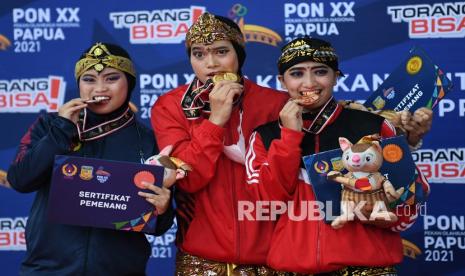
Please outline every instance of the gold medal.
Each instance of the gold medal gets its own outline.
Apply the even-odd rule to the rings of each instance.
[[[239,78],[239,76],[238,75],[234,73],[226,72],[227,73],[223,73],[215,75],[212,79],[213,83],[216,84],[221,81],[224,80],[232,81],[234,82],[238,82]]]
[[[237,82],[239,79],[238,75],[234,73],[226,72],[228,73],[224,73],[223,77],[225,80],[229,80],[232,81]]]
[[[212,79],[213,83],[216,84],[221,81],[224,80],[223,75],[224,74],[216,74],[218,75],[214,75]]]

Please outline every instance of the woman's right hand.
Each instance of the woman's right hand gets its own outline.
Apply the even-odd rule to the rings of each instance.
[[[209,119],[213,123],[219,126],[223,127],[225,123],[229,120],[233,109],[234,99],[238,97],[242,94],[243,90],[243,86],[241,84],[231,81],[224,80],[217,83],[210,93],[209,97],[211,113]]]
[[[58,111],[58,115],[62,117],[70,120],[75,123],[77,123],[79,116],[79,111],[84,108],[89,104],[85,103],[85,99],[77,98],[76,98],[69,101],[60,107]]]
[[[299,101],[291,99],[285,105],[279,114],[282,125],[286,128],[291,129],[297,131],[301,131],[303,126],[303,122],[302,115],[303,108],[300,104],[299,106]]]
[[[142,184],[147,188],[145,189],[151,190],[153,193],[144,192],[140,191],[138,193],[139,196],[143,197],[150,203],[155,207],[159,215],[160,215],[166,212],[170,205],[171,199],[171,192],[168,188],[164,187],[158,187],[151,183],[143,182]]]

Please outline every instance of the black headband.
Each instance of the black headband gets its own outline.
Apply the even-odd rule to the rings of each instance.
[[[278,60],[278,66],[279,74],[283,75],[285,71],[296,64],[307,61],[312,61],[325,64],[342,75],[342,73],[338,66],[338,57],[334,49],[329,42],[320,39],[307,37],[294,39],[283,47],[281,55]]]

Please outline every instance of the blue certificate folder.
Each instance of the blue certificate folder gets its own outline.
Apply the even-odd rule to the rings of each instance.
[[[417,171],[404,135],[381,140],[381,145],[383,149],[384,160],[380,172],[388,178],[395,188],[405,187],[405,191],[399,200],[393,204],[399,204],[403,202],[413,203],[422,202],[425,197],[421,185],[418,181]],[[327,214],[332,214],[333,218],[341,214],[340,207],[341,193],[342,189],[341,184],[333,181],[327,180],[327,173],[334,170],[340,171],[344,174],[348,172],[342,166],[342,150],[336,149],[303,157],[304,164],[314,191],[316,196],[316,200],[323,203],[326,208],[331,208],[331,210],[323,210]],[[325,220],[328,224],[332,221],[330,216],[325,216]]]
[[[84,226],[150,233],[154,233],[157,217],[154,206],[137,194],[140,190],[149,191],[144,189],[141,182],[146,181],[161,187],[163,181],[164,167],[136,163],[69,156],[57,155],[54,163],[48,208],[48,217],[51,222]]]
[[[452,88],[452,83],[438,66],[433,63],[429,56],[419,47],[414,47],[409,51],[409,55],[369,97],[364,104],[367,108],[375,110],[393,110],[397,111],[406,110],[413,112],[419,108],[426,107],[433,109],[438,103]]]

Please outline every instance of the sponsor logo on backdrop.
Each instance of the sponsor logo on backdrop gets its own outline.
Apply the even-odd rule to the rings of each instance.
[[[0,219],[0,251],[26,251],[25,229],[27,220],[27,217],[5,217]]]
[[[50,76],[47,78],[15,79],[11,80],[0,80],[0,113],[36,113],[42,110],[46,110],[48,112],[58,112],[58,107],[62,105],[65,97],[65,93],[66,83],[63,77],[57,76]]]
[[[458,117],[465,117],[465,99],[443,99],[439,104],[439,115],[440,117],[444,117],[447,115],[457,116],[458,114]]]
[[[159,97],[166,92],[179,86],[191,82],[195,76],[193,73],[158,73],[154,74],[146,73],[139,74],[140,104],[141,118],[146,119],[150,118],[150,109]],[[245,36],[246,42],[255,42],[270,45],[276,47],[282,40],[281,36],[274,31],[263,26],[249,24],[245,24],[244,17],[248,11],[247,7],[240,4],[234,4],[227,15],[238,24]],[[110,16],[114,22],[115,28],[122,27],[124,21],[133,22],[129,18],[124,19],[126,14],[133,14],[138,12],[124,12],[122,13],[111,13]],[[195,20],[198,16],[198,12],[193,12],[194,6],[190,9],[184,9],[184,12],[191,14],[196,14]],[[185,33],[176,38],[178,42],[184,40]],[[205,8],[196,8],[201,10],[200,14],[204,12]],[[151,11],[155,14],[160,11]]]
[[[430,149],[424,149],[412,152],[412,156],[418,167],[430,183],[458,183],[462,184],[465,183],[465,148],[450,148],[448,149],[438,149],[434,150]]]
[[[356,73],[344,72],[344,77],[338,78],[338,82],[334,88],[334,92],[364,92],[371,93],[377,89],[380,85],[389,75],[388,73],[381,74],[379,73]],[[279,83],[277,75],[273,75],[256,75],[255,78],[257,83],[263,86],[280,89]],[[465,91],[465,72],[457,72],[453,73],[446,73],[447,77],[454,83],[454,89],[457,90]],[[395,94],[395,90],[386,90],[385,92],[387,98],[391,97]],[[448,99],[443,99],[440,103],[446,100]]]
[[[143,73],[139,75],[140,101],[141,118],[146,119],[150,118],[150,108],[155,103],[159,96],[172,89],[192,81],[195,75],[192,73],[161,73],[153,74]],[[346,73],[344,77],[339,78],[334,90],[335,93],[351,93],[351,94],[336,96],[342,99],[353,99],[354,92],[358,93],[360,100],[364,100],[371,93],[376,90],[379,86],[390,74],[383,74],[371,73],[373,74],[352,73],[354,74]],[[438,103],[439,117],[452,116],[456,116],[465,117],[465,99],[459,99],[455,100],[449,99],[443,99]],[[262,86],[283,90],[278,80],[278,75],[261,75],[247,76],[252,80]],[[465,72],[446,73],[446,75],[455,83],[454,89],[465,91]],[[394,94],[394,90],[385,91],[387,99]],[[362,98],[360,93],[364,93],[367,95]]]
[[[0,36],[0,50],[6,50],[9,46],[10,48],[11,43],[9,39],[3,35],[1,33]]]
[[[440,263],[457,261],[464,252],[465,248],[465,216],[461,215],[460,216],[454,215],[426,215],[423,220],[424,224],[424,261],[429,262],[440,262]]]
[[[370,93],[376,90],[380,85],[390,74],[379,74],[375,73],[371,74],[366,74],[358,73],[350,74],[345,72],[343,77],[338,78],[337,84],[334,88],[334,92],[368,92]],[[278,75],[256,75],[256,82],[260,85],[268,87],[272,87],[276,89],[282,89],[278,80]]]
[[[181,43],[184,39],[189,27],[194,23],[207,8],[200,6],[192,6],[188,8],[152,10],[113,12],[109,13],[109,18],[113,23],[114,29],[129,29],[129,41],[133,44],[172,44]]]
[[[341,2],[309,2],[295,3],[284,3],[284,24],[285,40],[290,41],[294,38],[307,35],[310,36],[336,36],[340,34],[339,27],[344,24],[354,23],[356,15],[354,11],[355,1]]]
[[[140,100],[140,104],[141,118],[146,119],[150,118],[150,110],[153,105],[158,98],[160,96],[166,92],[179,86],[186,83],[190,83],[195,76],[193,73],[168,73],[164,74],[160,73],[152,74],[143,73],[139,75]]]
[[[20,53],[29,53],[40,52],[42,49],[42,42],[57,41],[64,41],[66,38],[67,29],[80,27],[79,7],[60,7],[48,8],[15,8],[12,10],[13,28],[13,36],[14,52]]]
[[[243,33],[245,37],[245,42],[255,42],[262,43],[276,47],[282,40],[280,35],[274,31],[266,27],[262,26],[249,24],[245,24],[244,17],[248,12],[247,7],[241,4],[234,4],[228,12],[228,16],[237,23]]]
[[[148,241],[152,248],[152,252],[150,258],[156,258],[161,259],[172,258],[175,256],[175,252],[174,242],[176,237],[177,227],[177,222],[174,218],[174,222],[171,228],[162,236],[146,235]]]
[[[410,38],[454,38],[465,37],[465,2],[457,2],[453,3],[445,3],[425,4],[411,5],[389,6],[387,8],[387,14],[391,16],[391,21],[394,23],[408,23],[408,32]]]

